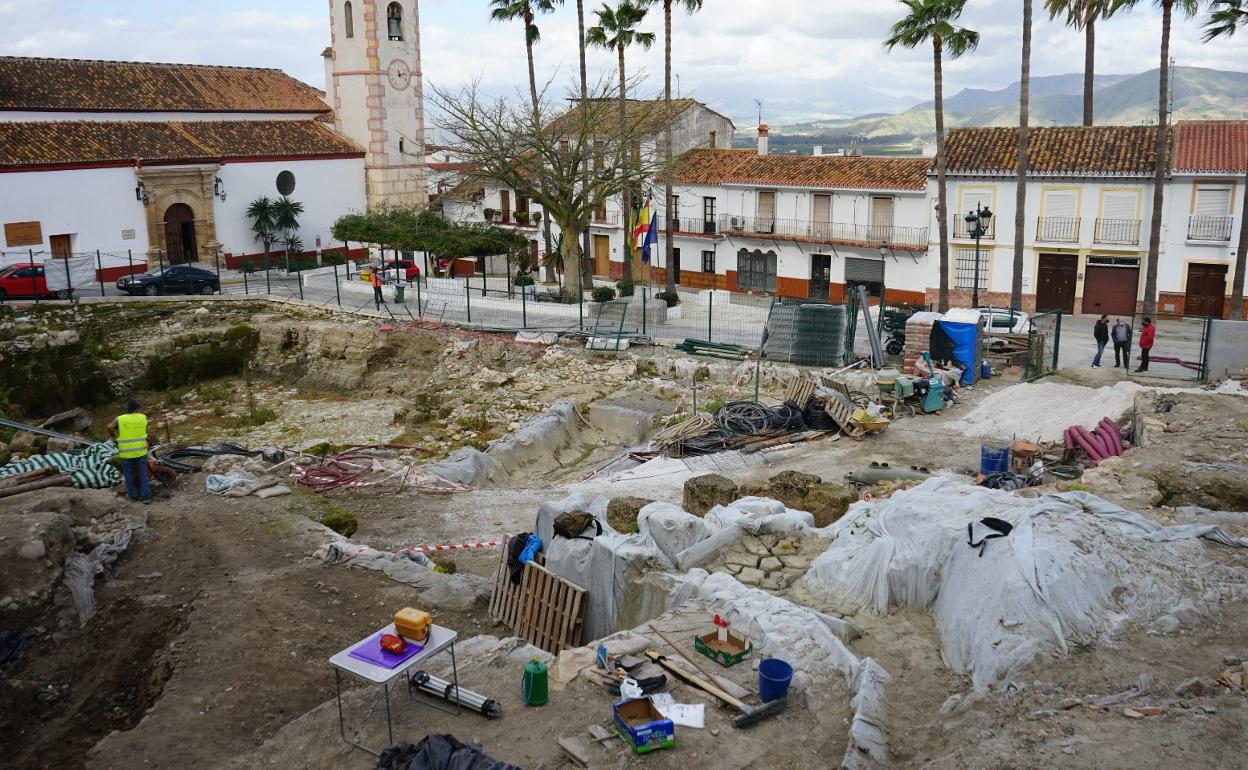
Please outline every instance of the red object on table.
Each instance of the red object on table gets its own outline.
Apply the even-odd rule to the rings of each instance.
[[[386,651],[395,654],[401,654],[406,650],[407,644],[405,640],[398,636],[390,634],[383,634],[380,638],[379,643],[381,648]]]

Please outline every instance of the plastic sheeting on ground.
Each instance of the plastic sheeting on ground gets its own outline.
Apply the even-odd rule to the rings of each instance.
[[[575,438],[578,429],[577,420],[580,419],[575,402],[569,398],[555,403],[544,412],[527,418],[516,431],[491,442],[484,452],[468,447],[462,448],[443,460],[428,464],[426,470],[453,483],[470,486],[490,486],[502,483],[509,473],[519,472],[535,460],[553,458]]]
[[[420,599],[424,605],[449,609],[468,609],[480,599],[488,598],[493,588],[493,580],[469,573],[443,574],[434,571],[434,563],[422,552],[409,549],[393,552],[382,551],[344,539],[328,542],[316,550],[313,555],[327,566],[347,566],[378,570],[397,581],[423,589]]]
[[[80,626],[84,626],[94,613],[93,585],[96,575],[103,573],[105,567],[115,562],[129,547],[136,532],[141,533],[146,530],[146,515],[142,521],[130,524],[115,533],[109,541],[98,543],[89,554],[74,552],[66,558],[63,576],[64,583],[69,591],[79,619]]]
[[[704,604],[723,617],[744,636],[755,642],[755,658],[779,657],[790,663],[801,676],[794,680],[793,689],[800,690],[806,683],[840,676],[854,694],[851,705],[853,712],[849,743],[841,765],[852,770],[864,770],[887,762],[888,753],[882,724],[884,689],[891,676],[871,658],[857,658],[839,638],[837,619],[758,589],[748,588],[726,573],[710,573],[696,568],[685,575],[668,597],[669,610],[691,600]]]
[[[378,770],[522,770],[519,767],[492,759],[483,752],[480,746],[464,743],[450,735],[439,734],[427,736],[417,744],[401,743],[386,749],[380,755],[377,766]]]
[[[1248,538],[1237,538],[1212,525],[1161,526],[1084,491],[1030,498],[984,488],[951,478],[934,478],[882,501],[854,504],[843,518],[822,532],[835,540],[813,563],[805,579],[810,591],[883,613],[894,607],[929,611],[937,622],[945,662],[954,670],[969,674],[977,691],[997,686],[1036,660],[1067,650],[1068,641],[1087,643],[1127,622],[1155,623],[1165,631],[1209,613],[1222,598],[1248,595],[1244,587],[1245,570],[1224,567],[1207,557],[1202,540],[1248,548]],[[987,540],[983,550],[968,546],[968,525],[992,516],[1014,525],[1007,537]]]
[[[112,487],[122,481],[120,471],[109,462],[118,452],[115,442],[110,441],[93,444],[76,453],[58,453],[33,455],[23,460],[14,460],[0,467],[0,478],[50,467],[69,473],[74,486],[80,489]]]

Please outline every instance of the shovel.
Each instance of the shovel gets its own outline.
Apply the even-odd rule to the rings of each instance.
[[[738,710],[742,713],[734,719],[734,726],[741,728],[749,727],[761,721],[784,711],[787,705],[787,698],[782,698],[768,702],[758,707],[753,707],[730,695],[720,688],[671,664],[666,657],[654,650],[647,650],[644,655],[683,681],[708,693],[724,703]]]

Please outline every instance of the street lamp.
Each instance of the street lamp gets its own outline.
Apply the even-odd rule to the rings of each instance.
[[[968,235],[972,235],[975,239],[975,251],[974,272],[972,284],[972,308],[978,308],[979,277],[980,267],[980,241],[982,236],[987,234],[989,225],[993,215],[989,208],[978,204],[976,210],[970,211],[964,218],[968,228]]]

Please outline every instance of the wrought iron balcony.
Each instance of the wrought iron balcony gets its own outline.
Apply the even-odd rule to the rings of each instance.
[[[605,212],[595,212],[591,219],[590,225],[609,226],[618,226],[621,220],[619,211],[607,211]]]
[[[679,217],[671,221],[674,226],[670,228],[671,232],[692,235],[713,235],[719,232],[719,222],[715,219],[707,220],[703,218],[689,217]],[[669,231],[667,217],[660,216],[658,220],[660,230]]]
[[[1213,216],[1191,215],[1189,219],[1187,241],[1226,242],[1230,241],[1234,218],[1229,216]]]
[[[1100,244],[1123,245],[1138,245],[1140,241],[1140,229],[1141,219],[1102,219],[1098,218],[1095,222],[1094,235],[1094,242]]]
[[[1057,217],[1041,217],[1037,219],[1036,237],[1037,241],[1053,243],[1077,243],[1079,239],[1081,219],[1077,218]]]
[[[953,226],[953,238],[961,240],[975,240],[974,225],[965,221],[964,217],[954,217]],[[995,230],[996,218],[992,217],[984,228],[985,232],[980,236],[982,240],[995,240]]]
[[[827,222],[817,222],[805,220],[725,215],[720,220],[721,233],[732,236],[805,241],[817,243],[842,244],[861,247],[877,248],[882,244],[898,248],[924,250],[928,247],[928,227],[905,227]]]

